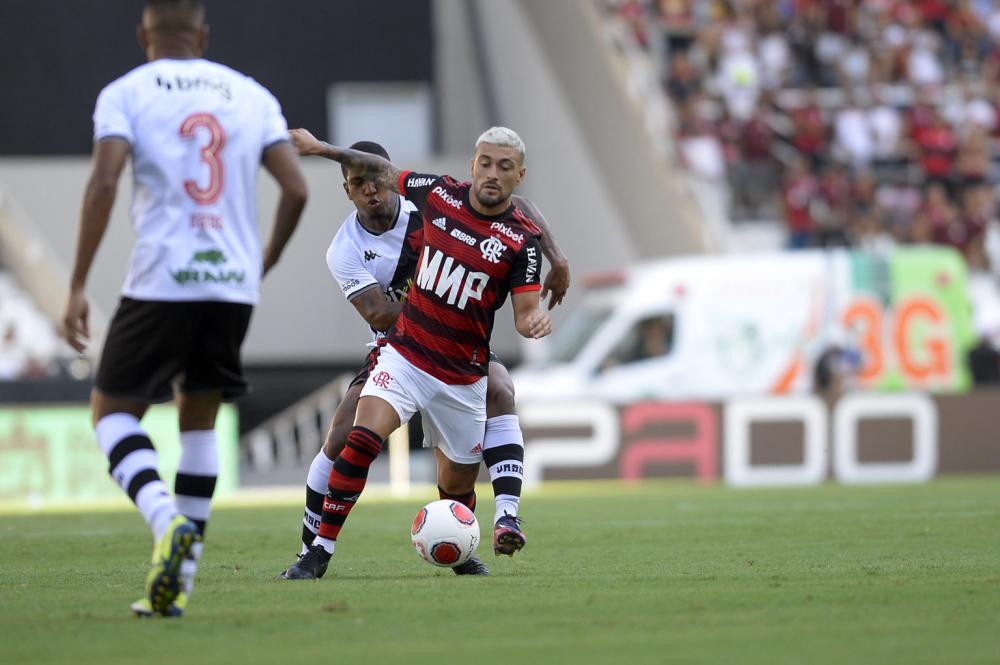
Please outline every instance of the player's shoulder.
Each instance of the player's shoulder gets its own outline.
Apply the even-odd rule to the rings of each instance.
[[[265,86],[252,77],[240,71],[222,63],[210,60],[204,60],[202,61],[207,69],[216,73],[229,79],[235,84],[243,87],[256,93],[271,98],[275,97],[270,90]]]
[[[101,91],[100,95],[105,96],[115,93],[120,93],[126,90],[134,88],[143,82],[153,69],[154,62],[148,62],[133,68],[107,84]]]
[[[541,231],[532,217],[519,208],[515,207],[509,215],[510,220],[521,227],[531,236],[537,237],[541,235]]]
[[[363,238],[362,233],[362,228],[358,220],[356,210],[346,216],[334,236],[328,249],[328,257],[338,257],[342,259],[350,255],[354,255],[359,252],[358,247]]]

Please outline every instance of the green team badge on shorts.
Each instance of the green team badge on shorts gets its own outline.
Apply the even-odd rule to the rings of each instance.
[[[223,252],[217,247],[198,251],[193,254],[186,267],[176,270],[171,273],[176,283],[182,286],[198,284],[216,283],[229,284],[242,284],[245,279],[245,272],[240,270],[227,270],[220,267],[228,260]]]

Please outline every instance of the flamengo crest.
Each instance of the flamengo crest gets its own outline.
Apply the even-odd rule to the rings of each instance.
[[[479,246],[482,252],[482,258],[493,263],[500,263],[500,256],[503,252],[505,248],[504,243],[495,237],[489,237],[481,242]]]

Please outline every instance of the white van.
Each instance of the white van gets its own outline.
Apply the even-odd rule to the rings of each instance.
[[[945,391],[964,390],[970,383],[965,359],[972,337],[964,260],[954,249],[914,246],[879,256],[845,249],[801,251],[760,255],[696,257],[659,260],[588,280],[586,297],[545,343],[540,358],[512,372],[519,400],[597,398],[613,402],[631,402],[641,399],[713,399],[739,395],[800,393],[814,390],[814,373],[824,353],[836,351],[840,367],[850,367],[850,387],[893,390],[914,387]]]

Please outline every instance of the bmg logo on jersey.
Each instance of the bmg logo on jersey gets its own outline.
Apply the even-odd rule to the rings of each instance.
[[[455,305],[462,310],[466,308],[470,299],[480,301],[490,277],[485,273],[470,270],[442,252],[428,247],[422,256],[417,276],[416,283],[419,288],[432,292],[439,297],[444,298],[449,305]],[[433,251],[433,257],[428,257]]]
[[[444,187],[439,185],[432,190],[432,194],[436,194],[448,205],[456,209],[463,209],[463,203],[448,193]]]
[[[493,263],[499,263],[502,254],[506,247],[502,241],[495,237],[491,236],[480,243],[480,248],[483,258]]]

